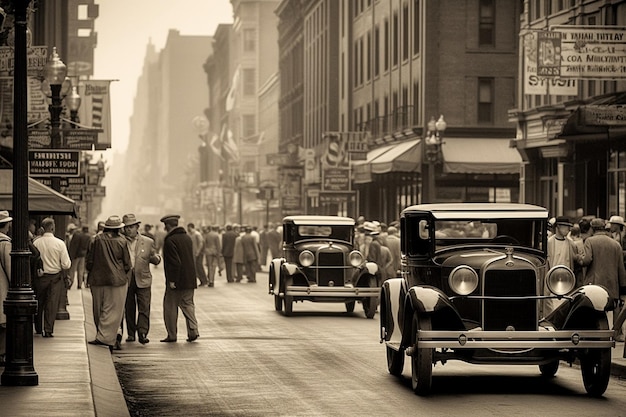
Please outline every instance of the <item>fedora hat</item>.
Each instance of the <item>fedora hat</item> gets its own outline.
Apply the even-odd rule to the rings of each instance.
[[[558,216],[556,219],[555,223],[558,227],[558,225],[562,225],[572,227],[573,225],[570,221],[568,217],[564,216]]]
[[[118,215],[111,215],[106,221],[104,225],[104,228],[113,229],[118,229],[124,227],[124,224]]]
[[[373,235],[378,235],[380,230],[378,224],[377,226],[375,222],[366,221],[363,225],[364,230],[366,234]]]
[[[609,222],[610,223],[614,224],[618,224],[622,226],[626,226],[626,225],[624,221],[624,217],[615,215],[610,217]]]
[[[134,214],[125,214],[122,219],[122,221],[124,224],[124,226],[129,226],[141,223],[139,220],[137,220]]]
[[[0,211],[0,223],[4,223],[13,221],[12,217],[9,216],[9,212],[7,210],[4,210]]]
[[[169,220],[176,219],[176,220],[180,219],[180,215],[174,214],[168,214],[170,215],[166,215],[161,218],[160,221],[165,223],[166,222]]]
[[[591,220],[590,224],[592,229],[604,229],[605,227],[605,222],[603,219],[599,218],[595,218]]]

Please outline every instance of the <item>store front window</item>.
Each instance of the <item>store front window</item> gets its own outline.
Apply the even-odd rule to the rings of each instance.
[[[626,215],[626,151],[611,151],[609,161],[609,197],[608,205],[609,209],[609,214]]]

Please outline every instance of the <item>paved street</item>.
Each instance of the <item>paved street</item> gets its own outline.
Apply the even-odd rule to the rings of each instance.
[[[273,300],[267,293],[267,273],[259,274],[257,284],[227,284],[224,278],[217,278],[216,288],[198,288],[195,297],[201,336],[197,342],[187,344],[183,317],[179,319],[178,343],[172,344],[159,343],[165,335],[161,309],[163,289],[162,268],[154,268],[151,342],[144,346],[137,343],[123,343],[123,350],[113,354],[120,382],[132,416],[181,416],[215,415],[251,416],[452,415],[462,409],[469,415],[581,415],[622,415],[626,407],[626,383],[616,378],[612,379],[604,398],[598,400],[586,397],[579,368],[562,365],[555,379],[547,380],[540,377],[536,367],[474,366],[456,362],[436,366],[434,373],[434,392],[431,397],[421,398],[414,395],[410,387],[410,365],[405,364],[404,379],[397,379],[387,374],[384,349],[378,342],[378,318],[366,320],[360,305],[349,315],[341,304],[298,303],[294,305],[294,317],[288,318],[274,311]]]

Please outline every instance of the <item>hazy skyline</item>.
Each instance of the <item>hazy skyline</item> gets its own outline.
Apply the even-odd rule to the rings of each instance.
[[[122,152],[127,148],[130,130],[129,120],[133,112],[133,104],[138,79],[141,74],[147,46],[151,42],[159,52],[164,46],[169,30],[176,29],[183,35],[197,35],[212,36],[220,23],[232,23],[232,7],[229,0],[185,0],[178,2],[159,0],[95,0],[99,5],[99,16],[95,21],[95,30],[97,34],[97,44],[94,55],[94,79],[110,79],[119,80],[111,84],[111,107],[112,152]],[[197,51],[201,54],[207,54],[207,51]]]

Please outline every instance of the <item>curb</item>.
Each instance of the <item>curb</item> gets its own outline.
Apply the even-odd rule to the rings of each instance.
[[[86,289],[82,291],[82,301],[85,319],[84,324],[86,338],[84,342],[86,344],[89,367],[89,372],[94,405],[94,412],[97,417],[130,417],[130,415],[115,368],[111,354],[108,348],[99,346],[90,345],[86,342],[95,338],[96,332],[95,325],[93,321],[91,292]]]

